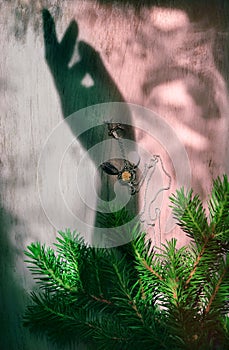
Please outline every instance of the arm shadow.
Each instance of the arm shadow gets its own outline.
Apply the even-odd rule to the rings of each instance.
[[[106,68],[98,52],[90,45],[82,41],[77,41],[79,29],[77,23],[73,20],[69,25],[61,41],[57,40],[56,30],[54,21],[51,15],[47,9],[43,9],[42,13],[43,19],[44,44],[45,48],[45,58],[55,84],[60,99],[63,116],[68,124],[73,134],[76,134],[77,128],[76,122],[68,123],[68,116],[81,109],[93,105],[110,102],[125,102],[121,93]],[[83,148],[88,150],[95,145],[109,138],[107,125],[102,124],[82,133],[77,138]],[[101,189],[99,195],[102,200],[111,201],[114,197],[114,184],[115,178],[106,174],[100,168],[99,171],[101,182]],[[131,117],[127,106],[126,111],[129,125],[125,124],[124,129],[125,139],[134,140],[134,131],[131,125]],[[137,205],[137,196],[134,196],[127,205],[128,211],[135,212]],[[71,66],[69,64],[74,53],[75,45],[78,45],[79,60]],[[93,82],[89,86],[83,85],[83,80],[88,74]],[[123,159],[116,159],[117,163],[122,168]],[[94,224],[100,226],[98,222],[98,214]]]

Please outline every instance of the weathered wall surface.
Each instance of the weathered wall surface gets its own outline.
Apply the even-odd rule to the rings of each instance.
[[[25,265],[23,251],[31,241],[54,242],[56,231],[47,218],[40,204],[37,188],[37,163],[45,141],[56,125],[73,111],[92,104],[110,101],[125,101],[141,105],[154,111],[173,128],[187,151],[191,166],[193,188],[205,198],[211,187],[212,178],[229,170],[228,155],[228,15],[226,2],[211,2],[211,6],[193,2],[179,7],[175,1],[172,8],[163,1],[161,7],[148,0],[147,6],[135,6],[135,1],[122,1],[115,3],[111,1],[42,1],[19,0],[15,1],[1,1],[1,15],[0,30],[1,46],[0,69],[1,73],[0,84],[1,103],[0,138],[1,223],[0,232],[1,288],[1,317],[0,348],[4,350],[22,350],[57,349],[45,341],[31,337],[21,324],[21,319],[27,300],[26,294],[33,284]],[[70,78],[70,90],[63,104],[63,93],[54,80],[45,59],[41,11],[44,7],[48,8],[55,21],[57,35],[60,40],[72,20],[76,20],[77,28],[72,28],[77,38],[77,45],[71,61],[83,59],[84,65],[77,68]],[[166,168],[172,176],[171,192],[164,196],[162,218],[169,215],[167,197],[177,186],[173,165],[164,149],[156,142],[138,130],[135,136],[138,144],[153,154],[161,154]],[[81,159],[83,146],[76,142],[72,148],[67,164]],[[178,232],[173,231],[163,235],[162,239],[169,238],[174,234],[180,237]],[[49,205],[58,208],[55,198],[51,197]],[[162,219],[162,235],[165,230]],[[173,144],[168,144],[167,148],[173,148]],[[140,202],[144,199],[140,192]],[[180,244],[186,242],[180,238]]]

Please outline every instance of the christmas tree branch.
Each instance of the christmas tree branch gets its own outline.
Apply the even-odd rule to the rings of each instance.
[[[126,287],[125,283],[123,283],[123,281],[118,269],[118,268],[114,263],[113,265],[114,269],[118,278],[120,284],[122,288],[122,289],[129,301],[129,306],[130,304],[132,308],[135,312],[137,316],[144,325],[143,315],[142,317],[142,315],[138,309],[135,302],[131,296],[129,292]]]
[[[154,275],[161,281],[162,281],[164,280],[162,276],[157,273],[151,266],[149,266],[145,260],[146,259],[142,259],[142,263],[144,267]]]
[[[221,284],[225,275],[226,275],[228,269],[226,267],[223,271],[222,275],[221,275],[217,284],[216,285],[213,293],[206,308],[204,312],[205,315],[209,313],[211,306],[219,290]]]
[[[185,284],[185,288],[187,288],[187,287],[195,273],[200,262],[206,250],[208,242],[209,242],[210,237],[206,236],[208,237],[205,237],[205,241],[200,253],[199,254],[197,257],[192,270],[191,271],[189,276]]]
[[[36,265],[29,267],[32,273],[36,275],[41,275],[39,276],[45,275],[45,277],[34,278],[40,280],[39,283],[41,283],[45,286],[55,290],[57,288],[62,288],[70,292],[77,292],[78,288],[70,285],[68,277],[64,279],[64,271],[63,269],[65,262],[61,261],[60,257],[56,257],[54,251],[49,248],[45,251],[45,246],[42,246],[38,243],[33,243],[29,248],[30,252],[26,252],[24,253],[33,260],[26,260],[29,264]]]
[[[162,349],[195,349],[224,350],[228,349],[229,324],[228,320],[229,304],[228,298],[229,284],[229,254],[229,184],[226,176],[222,184],[219,178],[213,185],[212,197],[208,203],[210,214],[208,219],[203,205],[198,195],[194,196],[192,190],[185,194],[183,188],[172,197],[174,217],[178,220],[178,224],[192,241],[189,245],[178,249],[174,238],[164,244],[159,252],[155,250],[150,239],[146,239],[146,233],[141,231],[140,226],[135,229],[131,242],[123,246],[110,249],[97,249],[87,246],[78,235],[69,231],[60,233],[61,237],[57,239],[57,254],[54,250],[36,243],[29,246],[27,252],[29,267],[42,289],[42,294],[35,293],[24,317],[24,324],[34,332],[46,333],[57,343],[73,343],[83,341],[94,349],[135,350],[141,348],[155,350]],[[122,222],[121,210],[118,215],[114,215],[112,219],[114,225],[104,222],[109,227],[117,227],[116,223]]]
[[[58,232],[62,239],[59,237],[57,237],[57,241],[60,243],[55,245],[57,248],[57,252],[59,252],[65,259],[66,257],[70,263],[71,261],[71,265],[76,273],[79,274],[79,259],[78,259],[80,251],[79,247],[83,245],[78,235],[77,236],[75,232],[72,233],[72,238],[70,230],[67,230],[66,233],[65,233],[61,231]],[[77,239],[78,241],[75,240]]]
[[[196,219],[196,218],[193,214],[192,210],[190,210],[190,203],[187,203],[187,204],[184,210],[185,211],[187,216],[188,216],[191,223],[190,227],[191,226],[192,226],[194,230],[196,227],[196,232],[201,236],[203,232],[202,231],[203,228],[202,227]]]
[[[93,295],[90,294],[90,297],[93,299],[102,303],[105,303],[111,305],[112,303],[112,302],[106,299],[97,297]]]
[[[95,275],[97,283],[97,284],[99,291],[99,295],[102,295],[101,282],[99,277],[98,266],[95,254],[96,254],[95,250],[92,250],[93,254],[94,262]]]
[[[187,234],[187,235],[195,240],[201,240],[204,234],[204,233],[208,231],[208,226],[206,214],[201,201],[198,195],[193,196],[193,190],[191,190],[185,195],[184,188],[180,188],[182,189],[176,191],[176,194],[173,194],[170,198],[172,205],[173,212],[174,218],[178,220],[178,224]]]
[[[71,285],[67,283],[64,282],[63,279],[62,279],[56,275],[55,270],[50,268],[44,261],[44,266],[48,275],[51,277],[56,285],[63,288],[64,289],[69,291],[70,292],[77,292],[77,288],[75,287],[71,287]]]
[[[133,241],[132,244],[134,251],[135,255],[137,259],[141,264],[144,267],[151,273],[161,281],[163,281],[163,277],[149,265],[144,257],[140,254],[138,249],[137,248],[136,243],[135,245]],[[145,253],[147,256],[148,258],[149,251],[146,251]],[[150,256],[150,261],[152,261],[151,257]]]

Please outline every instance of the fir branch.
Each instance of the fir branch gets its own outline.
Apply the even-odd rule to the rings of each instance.
[[[229,211],[229,183],[226,175],[224,175],[222,181],[218,176],[218,178],[214,180],[213,185],[212,194],[211,192],[211,197],[208,203],[212,219],[216,226],[223,223],[228,216],[229,214],[228,209]]]
[[[90,295],[90,297],[97,301],[102,302],[100,303],[105,303],[109,305],[113,304],[112,303],[112,302],[103,298],[102,299],[102,295],[101,298],[97,297],[93,295]]]
[[[188,286],[188,285],[193,277],[201,260],[206,250],[208,242],[209,242],[210,237],[206,237],[205,240],[204,244],[201,250],[201,251],[197,257],[192,270],[191,271],[188,278],[185,283],[185,288],[189,287]]]
[[[208,233],[209,229],[206,214],[201,201],[198,195],[193,196],[193,190],[191,190],[185,194],[184,188],[180,188],[182,189],[176,191],[176,194],[174,194],[169,198],[172,204],[171,208],[172,207],[174,218],[178,220],[178,224],[184,231],[190,237],[196,241],[202,241],[202,238]]]
[[[75,287],[71,287],[71,285],[67,283],[66,283],[59,277],[58,276],[55,272],[55,270],[51,268],[44,262],[44,267],[47,273],[52,279],[57,286],[60,287],[64,288],[64,289],[69,291],[72,292],[77,292],[77,288]]]
[[[96,252],[94,249],[92,250],[94,261],[94,265],[95,275],[99,291],[99,295],[102,295],[101,284],[101,282],[99,276],[98,265],[98,261],[96,259]]]
[[[68,262],[71,262],[71,264],[74,270],[78,275],[79,273],[79,262],[80,248],[85,246],[85,244],[82,238],[81,239],[78,233],[77,235],[75,230],[72,234],[68,228],[65,232],[60,231],[57,233],[61,236],[56,238],[59,243],[54,245],[57,247],[57,252],[59,252],[63,258],[67,259]]]
[[[153,250],[152,243],[136,226],[131,235],[133,240],[125,246],[109,249],[96,249],[86,246],[79,236],[69,230],[65,233],[61,232],[56,244],[57,254],[52,250],[36,243],[31,245],[26,253],[30,269],[38,281],[43,292],[40,297],[33,295],[33,305],[28,307],[24,320],[31,330],[46,333],[56,341],[60,339],[65,342],[81,340],[93,345],[92,349],[136,350],[140,348],[156,350],[161,349],[204,349],[213,350],[217,348],[226,349],[228,344],[228,324],[227,315],[229,311],[228,290],[229,275],[228,270],[229,257],[224,253],[228,251],[229,215],[229,185],[226,176],[223,181],[216,180],[212,194],[209,225],[202,204],[198,196],[193,196],[192,190],[185,194],[183,188],[172,197],[173,212],[180,226],[193,241],[189,246],[177,249],[175,238],[165,243],[158,254]],[[111,216],[114,226],[122,221],[121,213]]]
[[[154,275],[161,281],[162,281],[164,280],[162,276],[157,273],[152,267],[148,265],[146,261],[143,259],[142,258],[142,263],[144,267]]]
[[[67,319],[71,321],[74,321],[74,317],[70,316],[65,313],[58,311],[53,308],[51,308],[48,304],[49,299],[44,299],[44,296],[40,295],[39,297],[37,294],[33,293],[31,295],[32,299],[36,304],[40,305],[43,309],[44,310],[56,317],[64,320]]]
[[[148,260],[150,264],[153,260],[153,253],[151,250],[151,240],[145,241],[145,234],[144,234],[134,239],[136,240],[132,241],[132,245],[136,259],[141,263],[143,267],[144,267],[151,273],[161,281],[163,281],[163,277],[151,266],[147,263],[147,259]],[[151,257],[150,254],[150,250],[151,252]]]
[[[225,275],[226,275],[228,269],[226,267],[223,271],[222,275],[220,277],[218,282],[215,287],[214,291],[204,312],[205,315],[209,313],[211,306],[219,290],[221,284]]]
[[[39,295],[32,293],[31,295],[34,305],[28,307],[26,315],[24,317],[24,325],[28,327],[35,332],[44,331],[53,340],[68,342],[70,343],[73,339],[77,340],[75,337],[80,334],[82,335],[82,330],[84,333],[84,340],[92,339],[92,330],[100,331],[101,327],[94,322],[95,316],[91,317],[91,311],[88,309],[88,317],[85,312],[75,312],[73,306],[68,304],[67,300],[64,300],[60,295],[51,297],[48,295]]]
[[[49,247],[46,251],[45,245],[41,246],[39,242],[35,243],[32,243],[30,247],[28,247],[29,252],[24,253],[33,260],[26,260],[24,261],[30,264],[29,268],[34,275],[39,275],[40,277],[35,279],[39,279],[38,283],[43,284],[43,288],[47,287],[54,290],[57,288],[62,288],[67,291],[72,292],[76,292],[78,288],[73,286],[69,283],[71,279],[67,278],[64,279],[64,267],[66,266],[66,262],[61,260],[59,257],[56,257],[54,251]],[[45,277],[41,277],[44,275]]]
[[[124,293],[129,301],[129,303],[139,319],[140,319],[143,324],[144,324],[144,322],[143,318],[136,305],[127,288],[125,284],[122,279],[121,275],[118,268],[116,264],[113,264],[114,270],[118,278],[120,285],[121,286]]]
[[[227,243],[226,247],[228,252],[229,245],[228,247],[229,237],[229,183],[226,175],[224,175],[222,180],[218,177],[213,183],[213,187],[210,200],[208,201],[208,205],[210,213],[211,223],[212,228],[217,236],[221,241],[225,241]]]

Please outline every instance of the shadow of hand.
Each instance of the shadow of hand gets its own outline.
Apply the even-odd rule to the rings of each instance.
[[[45,56],[48,65],[54,80],[60,98],[64,119],[73,113],[80,109],[96,104],[108,102],[124,102],[124,99],[106,69],[98,52],[89,45],[81,41],[77,43],[78,31],[78,24],[73,20],[68,27],[61,41],[58,43],[54,21],[48,10],[43,9],[43,26],[44,34]],[[107,125],[100,125],[86,131],[77,138],[83,147],[88,150],[97,143],[109,138]],[[102,181],[100,197],[106,200],[110,200],[114,195],[113,186],[115,179],[103,173],[100,168]],[[134,133],[131,124],[125,126],[125,137],[134,140]],[[71,66],[68,65],[72,58],[76,43],[78,46],[79,60]],[[89,75],[93,83],[89,86],[85,86],[82,81],[86,75]],[[135,208],[136,197],[130,200],[130,205]],[[76,132],[77,124],[72,129],[73,135]],[[126,107],[128,115],[129,111]]]
[[[43,9],[43,24],[44,34],[45,54],[46,60],[53,77],[60,97],[63,113],[65,117],[82,108],[99,103],[115,101],[120,103],[124,99],[106,69],[98,52],[94,50],[91,46],[82,41],[78,42],[78,49],[80,60],[70,67],[69,64],[73,54],[78,35],[78,26],[76,22],[72,21],[66,31],[61,41],[58,42],[56,33],[54,20],[48,10]],[[87,73],[90,77],[93,83],[88,87],[83,85],[82,82]]]

